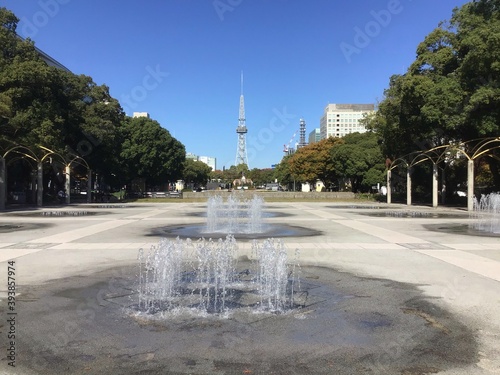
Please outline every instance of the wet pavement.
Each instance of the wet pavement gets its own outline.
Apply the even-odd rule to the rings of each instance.
[[[6,332],[0,334],[0,373],[11,374],[398,374],[500,374],[500,238],[431,231],[425,227],[431,225],[467,225],[470,219],[455,210],[442,210],[443,215],[422,214],[418,219],[362,215],[372,209],[321,203],[273,203],[266,222],[304,227],[320,234],[315,236],[283,238],[291,254],[299,250],[304,286],[308,294],[308,304],[280,316],[240,312],[225,319],[211,316],[156,319],[138,314],[132,307],[137,299],[135,284],[138,250],[156,244],[162,235],[151,230],[161,227],[203,225],[204,204],[175,203],[104,208],[108,214],[58,217],[22,217],[7,213],[0,213],[0,226],[33,226],[31,230],[0,231],[0,282],[6,286],[7,261],[14,262],[16,273],[16,368],[8,366]],[[251,239],[242,239],[238,241],[240,256],[251,256]],[[7,318],[7,291],[5,286],[0,293],[2,318]],[[93,211],[93,207],[82,205],[65,209]],[[433,213],[430,208],[418,208],[423,211]]]

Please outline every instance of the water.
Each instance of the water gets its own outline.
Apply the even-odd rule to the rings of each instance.
[[[260,196],[255,195],[250,199],[245,199],[242,194],[231,194],[225,202],[221,196],[217,195],[210,197],[207,202],[206,222],[201,224],[173,225],[153,229],[153,233],[166,237],[173,238],[198,238],[203,237],[208,238],[225,238],[229,233],[238,239],[262,239],[266,238],[316,236],[322,233],[312,229],[279,223],[264,223],[264,217],[270,217],[274,213],[263,213],[264,201]]]
[[[480,199],[474,199],[474,209],[471,218],[475,220],[469,226],[473,229],[484,232],[500,234],[500,193],[493,193],[486,195],[482,195]]]
[[[295,270],[298,263],[294,262],[290,271],[291,281],[293,282],[289,283],[289,270],[287,252],[282,242],[271,239],[267,239],[261,244],[254,240],[252,244],[252,251],[257,260],[258,270],[256,282],[258,292],[260,299],[260,307],[266,311],[277,312],[283,311],[288,308],[292,308],[294,304]],[[298,258],[298,251],[296,251],[296,258]]]
[[[200,239],[196,242],[178,239],[174,240],[163,239],[147,252],[139,250],[138,310],[148,314],[181,313],[188,311],[204,315],[211,314],[225,316],[235,310],[242,309],[279,313],[295,307],[295,296],[300,288],[298,280],[297,263],[298,251],[292,265],[288,263],[287,251],[281,240],[267,239],[261,243],[255,240],[252,244],[252,252],[256,259],[246,268],[238,267],[237,254],[238,247],[235,238],[229,234],[225,239],[213,240]]]
[[[214,196],[209,198],[207,202],[207,216],[206,233],[224,233],[228,234],[243,233],[260,233],[263,231],[262,226],[262,210],[264,202],[262,198],[256,195],[251,199],[242,199],[233,194],[227,198],[226,203],[221,196]]]

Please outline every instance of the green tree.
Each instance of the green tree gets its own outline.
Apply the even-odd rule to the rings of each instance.
[[[2,93],[0,93],[0,120],[5,120],[12,116],[11,105],[12,107],[12,102],[10,98],[6,94]]]
[[[120,129],[122,142],[120,157],[122,161],[122,166],[121,170],[125,173],[129,180],[136,178],[144,178],[149,186],[154,186],[171,181],[175,181],[181,178],[183,173],[185,157],[185,146],[171,136],[169,132],[160,125],[157,121],[147,118],[131,118],[127,117],[124,121]]]
[[[385,93],[385,97],[379,106],[379,113],[370,120],[371,127],[376,129],[385,141],[386,151],[390,153],[408,153],[422,148],[426,149],[455,140],[466,141],[480,137],[495,136],[500,132],[500,37],[500,11],[496,0],[478,0],[455,9],[450,22],[444,23],[430,33],[418,47],[416,59],[405,75],[393,76]]]
[[[255,186],[259,186],[274,181],[274,170],[270,168],[261,169],[255,168],[248,172],[246,176],[252,180]]]
[[[295,177],[292,175],[290,167],[290,159],[293,155],[285,155],[279,164],[275,166],[274,174],[274,178],[277,179],[280,184],[284,186],[287,186],[289,190],[293,189],[293,185]]]
[[[319,141],[298,149],[289,159],[291,175],[295,177],[298,182],[307,182],[313,185],[319,178],[327,187],[336,181],[336,172],[331,159],[331,148],[339,142],[338,138],[331,137],[326,139]]]
[[[391,77],[388,88],[378,109],[378,113],[366,120],[370,128],[376,130],[383,142],[383,153],[390,158],[400,157],[414,151],[426,150],[453,142],[463,142],[485,137],[497,137],[500,132],[500,5],[499,0],[476,0],[455,9],[449,22],[443,23],[428,35],[418,47],[416,59],[405,74]],[[500,186],[499,162],[494,158],[486,159],[496,179],[496,185]],[[474,147],[474,142],[470,142],[470,147]]]
[[[200,161],[196,161],[192,159],[186,159],[184,162],[183,177],[184,181],[188,183],[193,183],[195,187],[202,186],[206,184],[210,177],[211,172],[211,168],[206,164]]]
[[[365,192],[370,191],[370,187],[378,183],[383,182],[385,166],[377,135],[370,132],[361,134],[357,133],[349,134],[342,138],[342,142],[337,143],[331,150],[332,163],[338,176],[349,180],[353,192]]]

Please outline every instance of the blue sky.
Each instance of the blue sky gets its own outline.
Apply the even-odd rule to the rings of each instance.
[[[18,34],[34,40],[36,45],[75,73],[91,76],[96,83],[109,86],[111,95],[120,101],[129,116],[134,111],[147,112],[193,153],[217,158],[217,169],[235,164],[240,87],[240,72],[244,74],[244,91],[247,129],[247,145],[250,168],[267,168],[281,160],[284,147],[299,127],[300,117],[305,119],[308,133],[317,127],[325,106],[329,103],[375,103],[382,99],[391,75],[404,73],[415,58],[416,47],[441,21],[450,19],[454,8],[469,2],[463,0],[153,0],[3,0],[0,5],[14,12],[19,19]]]

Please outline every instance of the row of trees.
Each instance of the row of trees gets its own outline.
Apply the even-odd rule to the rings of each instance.
[[[454,10],[450,21],[442,24],[428,35],[418,47],[416,53],[416,58],[405,74],[392,76],[383,99],[379,104],[377,113],[366,119],[366,125],[378,135],[384,154],[392,160],[414,151],[423,151],[452,143],[468,142],[465,152],[469,152],[476,144],[474,140],[487,137],[500,137],[500,0],[476,0]],[[490,155],[475,164],[479,171],[490,171],[491,180],[490,184],[500,187],[500,154],[493,150]]]
[[[276,168],[275,177],[284,184],[291,186],[296,182],[305,182],[313,184],[318,180],[322,181],[327,188],[334,190],[350,190],[354,192],[369,192],[373,186],[384,181],[384,158],[378,140],[378,136],[372,132],[362,133],[353,133],[341,138],[329,138],[298,149],[294,154],[285,156],[281,163]]]
[[[108,86],[98,85],[88,76],[75,74],[49,65],[41,58],[32,41],[22,39],[15,34],[18,20],[13,13],[4,8],[0,8],[0,44],[2,48],[0,55],[0,150],[6,151],[17,145],[24,145],[41,158],[45,152],[37,146],[42,146],[71,159],[71,155],[80,155],[106,184],[118,187],[138,178],[143,178],[150,187],[182,178],[185,156],[185,147],[156,121],[146,118],[130,118],[125,115],[118,101],[110,95]],[[12,157],[7,159],[9,175],[17,177],[9,182],[29,181],[30,169],[26,158],[20,160]],[[52,168],[45,168],[48,174],[57,172]],[[45,181],[58,181],[48,176]],[[58,188],[52,184],[51,189]]]
[[[223,171],[210,171],[203,163],[185,160],[184,146],[156,121],[145,118],[132,119],[126,116],[117,100],[110,96],[108,86],[95,84],[91,78],[49,66],[42,60],[31,41],[21,39],[15,34],[18,19],[5,8],[0,8],[0,42],[2,49],[0,56],[0,148],[5,150],[15,144],[42,145],[63,154],[76,154],[85,158],[91,168],[113,185],[119,186],[137,178],[145,178],[149,187],[180,179],[200,185],[210,179],[230,183],[244,174],[258,186],[276,180],[283,184],[321,180],[330,188],[343,188],[346,181],[353,191],[366,191],[384,179],[385,162],[419,150],[424,151],[438,146],[500,135],[500,8],[500,0],[475,0],[453,11],[451,20],[432,31],[417,48],[416,59],[405,74],[392,76],[377,111],[364,119],[368,133],[349,135],[341,139],[330,138],[299,149],[295,154],[286,156],[275,170],[249,170],[245,165],[235,166]],[[476,166],[484,183],[500,187],[500,154],[493,150]],[[462,181],[460,160],[455,160],[447,177]],[[418,172],[427,181],[428,167],[423,166]],[[12,171],[21,160],[8,166]],[[469,142],[466,147],[474,147],[474,142]]]
[[[405,74],[392,76],[377,111],[363,120],[371,133],[338,139],[325,140],[301,149],[295,154],[284,159],[277,169],[281,181],[287,182],[291,179],[312,182],[317,178],[334,185],[337,178],[348,178],[354,191],[366,190],[370,185],[383,181],[384,161],[390,162],[416,151],[424,151],[450,144],[462,144],[467,155],[486,138],[500,137],[500,0],[474,0],[459,8],[454,9],[450,21],[442,23],[426,37],[416,50],[416,58]],[[500,160],[499,143],[491,143],[491,151],[475,161],[476,183],[488,190],[500,188]],[[446,173],[446,181],[442,184],[453,188],[449,192],[462,188],[465,180],[466,160],[450,154],[441,167]],[[432,169],[430,163],[423,163],[413,170],[415,189],[430,192]],[[399,180],[404,184],[406,179]]]

